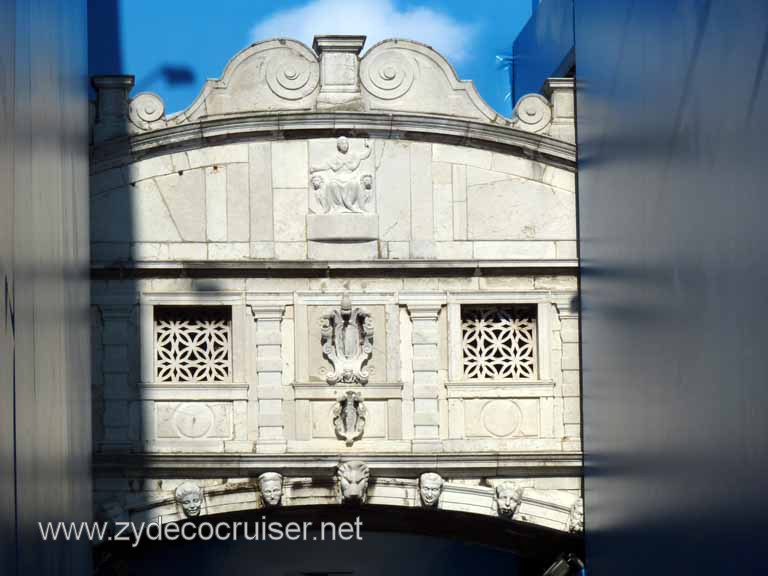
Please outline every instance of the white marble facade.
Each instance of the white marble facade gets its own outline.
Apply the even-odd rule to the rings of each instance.
[[[579,511],[581,465],[573,89],[571,79],[550,79],[544,94],[522,98],[511,119],[498,115],[483,102],[471,82],[460,81],[444,58],[425,45],[401,40],[381,42],[360,56],[363,37],[318,36],[312,49],[290,39],[256,43],[233,57],[219,80],[209,80],[189,109],[167,116],[157,95],[129,96],[131,77],[93,78],[99,97],[94,112],[91,193],[97,512],[112,518],[181,518],[191,505],[200,515],[265,506],[344,502],[340,462],[363,462],[367,504],[421,505],[418,477],[430,471],[443,478],[436,507],[506,517],[568,531]],[[497,504],[505,492],[519,495],[503,510]],[[271,492],[260,495],[259,477],[266,473]]]

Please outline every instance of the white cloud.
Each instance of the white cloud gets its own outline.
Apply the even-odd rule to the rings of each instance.
[[[467,57],[474,34],[474,26],[456,21],[446,14],[424,6],[414,6],[400,11],[391,0],[315,0],[300,7],[277,11],[253,26],[251,36],[253,42],[277,37],[294,38],[311,46],[313,36],[324,34],[363,34],[367,36],[366,49],[380,41],[389,38],[401,38],[414,40],[430,45],[454,63],[459,63]]]

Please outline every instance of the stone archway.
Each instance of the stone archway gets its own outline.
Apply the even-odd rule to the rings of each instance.
[[[248,541],[240,531],[237,539],[181,541],[158,541],[145,538],[136,546],[126,542],[110,542],[97,549],[98,566],[97,575],[115,575],[140,574],[144,576],[192,571],[198,574],[229,574],[258,567],[259,574],[319,574],[370,575],[404,573],[463,574],[469,571],[515,575],[541,575],[561,554],[572,553],[582,557],[583,542],[580,536],[525,523],[455,511],[382,505],[344,506],[311,505],[269,509],[261,509],[209,515],[179,523],[170,523],[178,527],[188,524],[204,536],[215,532],[216,526],[223,525],[230,529],[237,523],[251,525]],[[308,522],[312,526],[293,532],[296,539],[265,537],[273,522],[285,529],[293,523],[298,526]],[[341,538],[341,527],[360,525],[357,535],[354,528],[345,531],[346,540]],[[202,530],[202,524],[213,526]]]

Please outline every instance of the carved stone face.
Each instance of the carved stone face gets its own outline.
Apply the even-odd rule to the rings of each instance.
[[[497,507],[499,516],[511,519],[519,506],[522,495],[521,489],[517,486],[511,483],[505,483],[500,485],[496,489],[496,495]]]
[[[337,477],[343,503],[358,504],[366,503],[368,483],[370,472],[368,466],[362,461],[351,461],[340,465],[337,470]]]
[[[323,180],[321,176],[317,175],[313,175],[311,179],[311,183],[312,187],[314,190],[318,190],[321,188]]]
[[[423,505],[429,507],[436,507],[438,503],[442,490],[443,484],[443,480],[438,474],[429,472],[421,475],[419,483],[419,488],[421,500]]]
[[[584,528],[584,522],[583,499],[579,498],[572,507],[570,512],[570,516],[568,524],[568,528],[570,532],[582,532]]]
[[[361,176],[361,183],[364,189],[369,190],[372,188],[372,176],[368,174]]]
[[[194,517],[200,514],[202,503],[202,490],[195,484],[187,482],[182,484],[176,489],[175,496],[176,501],[180,504],[186,517]]]
[[[282,477],[276,474],[260,478],[259,485],[263,501],[266,507],[278,506],[280,504],[282,496]]]
[[[349,143],[346,137],[339,137],[337,140],[337,149],[341,154],[345,154],[348,152],[349,148]]]

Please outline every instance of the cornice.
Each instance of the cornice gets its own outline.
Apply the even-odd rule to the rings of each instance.
[[[122,475],[142,477],[169,477],[175,475],[186,477],[244,477],[279,468],[285,475],[332,476],[342,457],[338,454],[321,453],[283,454],[244,454],[198,453],[168,454],[156,453],[108,454],[102,453],[94,455],[94,471],[99,476]],[[344,459],[359,459],[365,461],[376,476],[414,478],[427,469],[450,477],[501,476],[519,475],[533,477],[580,476],[582,468],[582,452],[533,452],[476,453],[468,454],[450,453],[400,454],[360,453],[344,455]]]
[[[485,276],[507,274],[577,274],[579,267],[578,260],[399,260],[337,261],[239,260],[235,261],[130,261],[110,263],[96,263],[91,266],[91,277],[97,279],[147,277],[278,277],[368,276],[382,274],[408,276],[419,276],[472,275]]]
[[[206,117],[198,121],[118,138],[100,144],[92,149],[92,160],[95,171],[118,165],[130,163],[146,157],[240,141],[281,140],[345,136],[418,141],[458,145],[518,155],[575,171],[576,148],[573,144],[515,128],[454,117],[420,114],[360,112],[307,112],[252,113]]]

